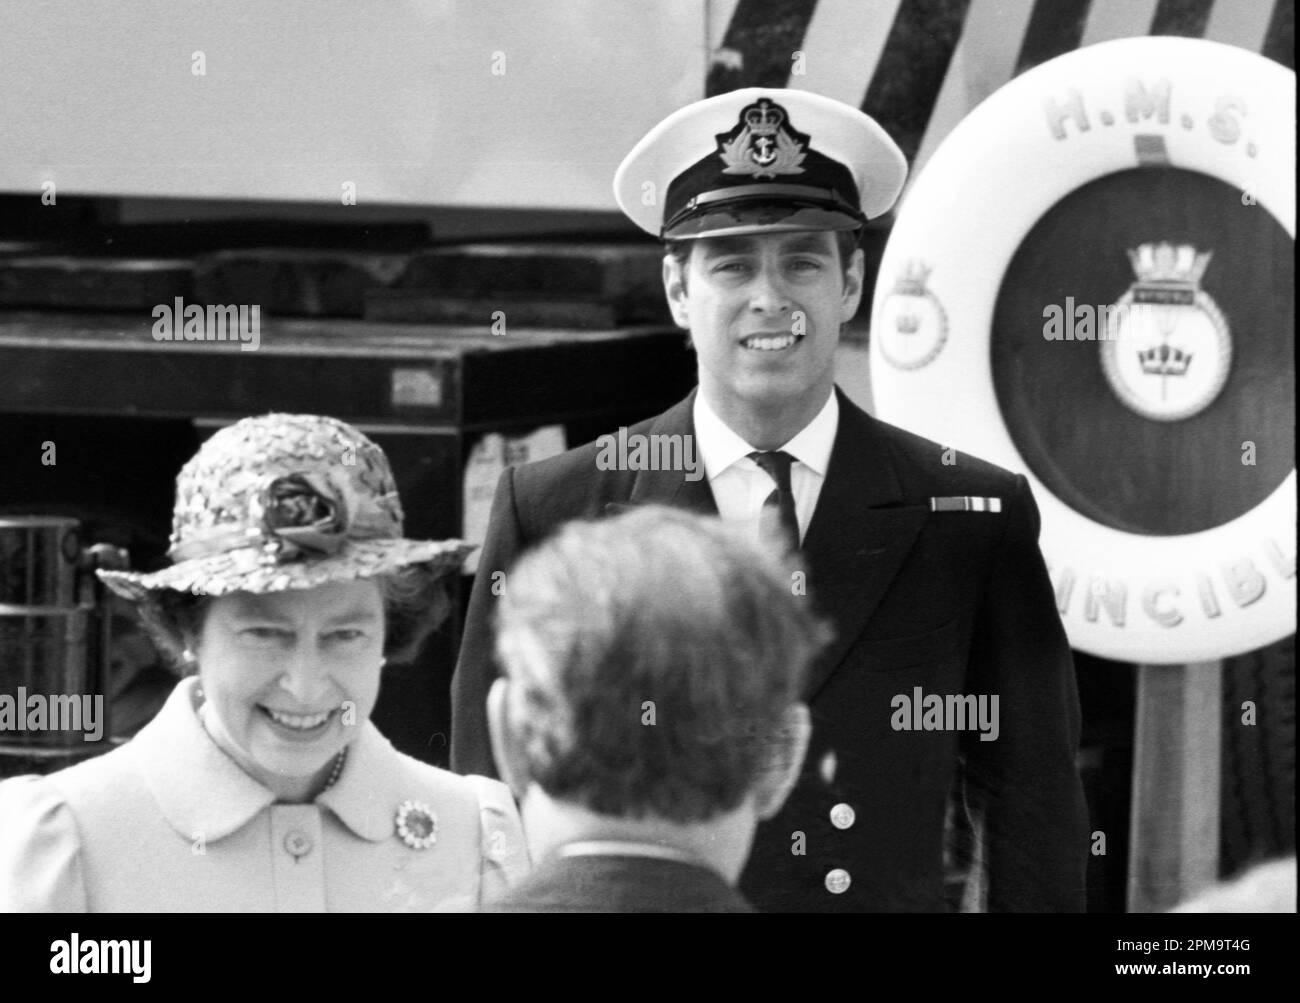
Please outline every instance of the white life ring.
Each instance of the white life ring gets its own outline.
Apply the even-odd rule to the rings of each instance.
[[[1103,657],[1139,663],[1187,663],[1244,653],[1296,632],[1295,534],[1297,485],[1294,464],[1282,483],[1253,509],[1209,530],[1179,535],[1145,535],[1114,529],[1080,513],[1052,493],[1030,468],[1013,441],[996,398],[990,347],[994,306],[1008,266],[1028,232],[1062,197],[1103,176],[1140,166],[1144,144],[1155,143],[1167,164],[1217,178],[1255,201],[1295,240],[1295,73],[1244,49],[1201,40],[1146,36],[1103,43],[1067,54],[1025,73],[989,97],[953,130],[916,181],[896,221],[881,266],[873,303],[870,355],[873,396],[878,417],[1028,476],[1042,515],[1041,543],[1072,647]],[[1185,411],[1172,411],[1156,420],[1177,420]]]

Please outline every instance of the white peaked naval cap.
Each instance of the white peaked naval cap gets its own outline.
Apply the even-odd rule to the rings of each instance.
[[[692,103],[668,116],[640,140],[615,171],[614,193],[621,210],[643,230],[666,240],[790,230],[852,230],[887,212],[898,198],[908,170],[903,153],[877,122],[854,107],[810,92],[777,88],[746,88]]]

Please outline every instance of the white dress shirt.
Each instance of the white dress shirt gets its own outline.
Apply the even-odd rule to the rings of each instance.
[[[693,414],[697,448],[721,518],[745,522],[756,539],[762,539],[760,518],[764,502],[776,487],[775,480],[748,456],[756,450],[726,424],[707,403],[702,392],[696,392]],[[791,468],[791,480],[801,544],[806,536],[825,478],[838,426],[839,410],[836,393],[832,391],[825,405],[812,421],[779,449],[795,458]]]

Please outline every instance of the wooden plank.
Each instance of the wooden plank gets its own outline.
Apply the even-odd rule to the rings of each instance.
[[[1130,863],[1128,883],[1128,912],[1162,912],[1218,880],[1222,661],[1180,665],[1139,665],[1130,834]]]

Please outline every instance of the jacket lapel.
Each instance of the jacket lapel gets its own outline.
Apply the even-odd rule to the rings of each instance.
[[[849,401],[838,389],[840,409],[839,424],[825,481],[802,550],[811,585],[823,613],[833,620],[837,637],[813,668],[807,692],[810,701],[842,662],[903,565],[930,511],[925,504],[905,505],[893,458],[873,419]]]
[[[627,503],[608,503],[604,509],[607,515],[613,515],[638,505],[661,504],[686,509],[704,514],[717,515],[717,508],[706,476],[702,476],[702,466],[701,475],[697,480],[688,480],[683,470],[645,470],[637,472]],[[696,389],[688,397],[654,419],[647,434],[689,436],[694,444],[693,406]]]
[[[837,636],[812,670],[806,697],[811,700],[842,662],[903,565],[930,511],[925,504],[906,505],[891,453],[874,420],[838,390],[840,410],[839,424],[825,481],[801,551],[821,611],[834,622]],[[606,504],[605,513],[612,516],[637,505],[664,504],[716,516],[717,509],[707,478],[688,481],[681,471],[638,471],[627,501]],[[647,434],[692,435],[694,391],[687,398],[653,420]]]

